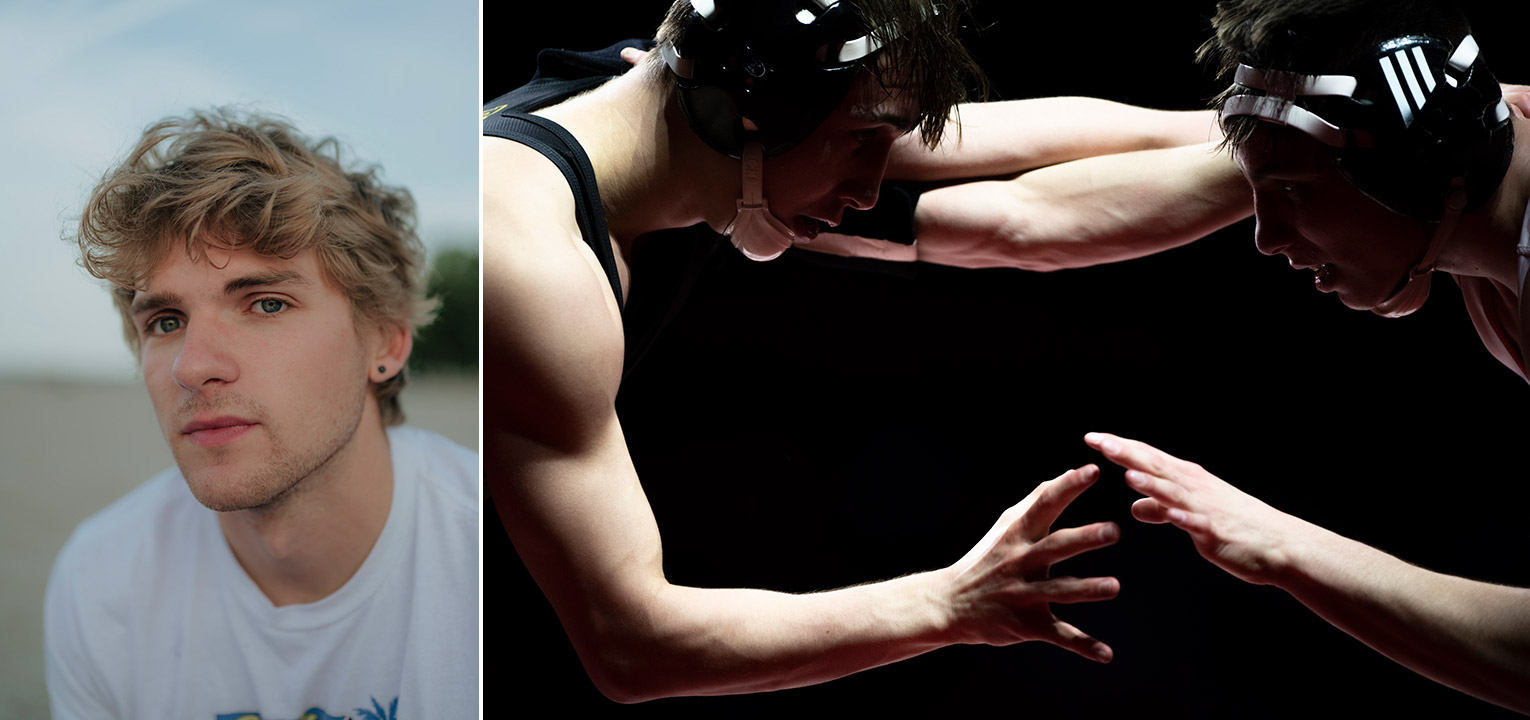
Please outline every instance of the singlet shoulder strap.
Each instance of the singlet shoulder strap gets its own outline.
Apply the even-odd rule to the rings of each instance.
[[[1520,240],[1517,246],[1518,293],[1519,335],[1520,348],[1510,348],[1521,364],[1521,369],[1530,380],[1530,362],[1527,358],[1526,347],[1530,345],[1530,205],[1527,206],[1522,225]]]
[[[542,117],[509,111],[488,114],[483,121],[483,134],[515,141],[536,150],[556,165],[567,180],[576,200],[577,218],[583,238],[596,254],[614,293],[619,307],[624,307],[621,284],[593,168],[586,154],[575,138],[557,123]]]

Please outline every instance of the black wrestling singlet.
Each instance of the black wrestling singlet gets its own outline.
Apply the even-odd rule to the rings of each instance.
[[[506,110],[483,118],[483,133],[521,143],[536,150],[555,164],[565,177],[574,193],[578,222],[584,240],[596,254],[614,292],[619,307],[624,306],[620,280],[593,169],[586,154],[575,138],[559,125],[545,118]]]

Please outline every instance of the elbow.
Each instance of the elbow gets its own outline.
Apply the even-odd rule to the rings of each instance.
[[[640,678],[621,672],[612,672],[606,669],[595,670],[586,667],[590,678],[599,692],[609,700],[622,704],[636,704],[668,696]]]
[[[586,673],[599,692],[614,703],[633,704],[686,694],[684,681],[686,673],[674,671],[658,659],[661,654],[653,643],[644,643],[631,638],[607,637],[596,640],[588,647],[577,648]]]
[[[652,673],[645,673],[641,668],[642,660],[633,653],[616,653],[608,650],[593,662],[584,661],[584,673],[589,673],[589,679],[608,701],[631,705],[673,696]]]

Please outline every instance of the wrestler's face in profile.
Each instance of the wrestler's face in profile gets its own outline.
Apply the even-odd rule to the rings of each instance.
[[[196,499],[211,509],[225,511],[269,507],[345,452],[370,400],[368,361],[378,341],[366,342],[374,333],[359,333],[348,298],[326,277],[312,249],[289,259],[264,257],[247,250],[208,249],[207,256],[194,261],[176,244],[134,298],[131,313],[142,343],[142,373],[157,416],[174,456]]]
[[[804,141],[780,156],[766,158],[764,168],[764,194],[774,215],[801,237],[814,237],[820,229],[839,223],[845,208],[866,209],[874,206],[893,142],[913,128],[918,115],[913,94],[896,88],[885,88],[868,72],[862,70],[842,103]]]
[[[1362,194],[1341,172],[1327,146],[1299,131],[1262,122],[1254,134],[1236,150],[1236,161],[1253,188],[1256,220],[1256,245],[1263,254],[1285,254],[1293,268],[1312,271],[1317,290],[1335,293],[1348,308],[1371,310],[1395,290],[1425,252],[1432,225],[1395,213]]]

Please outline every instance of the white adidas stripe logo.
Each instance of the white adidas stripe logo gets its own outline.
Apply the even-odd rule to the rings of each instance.
[[[1401,50],[1379,59],[1380,66],[1397,104],[1405,126],[1411,126],[1414,112],[1422,108],[1435,87],[1435,81],[1419,45],[1409,49]],[[1420,76],[1424,86],[1420,86]]]

